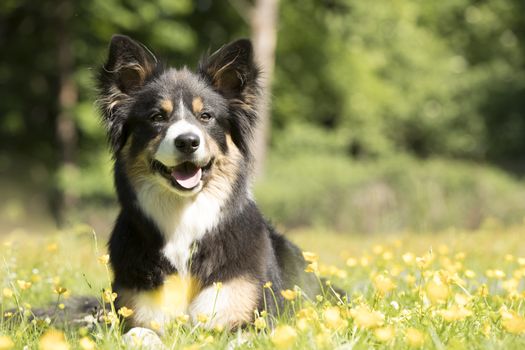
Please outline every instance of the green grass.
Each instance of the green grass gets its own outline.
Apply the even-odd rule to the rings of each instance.
[[[380,235],[343,235],[320,229],[295,230],[287,235],[305,250],[318,253],[320,259],[312,269],[348,292],[348,299],[332,303],[324,295],[309,301],[297,297],[286,305],[293,315],[277,317],[261,314],[255,325],[234,333],[219,330],[209,331],[181,320],[173,323],[161,340],[170,348],[214,349],[239,344],[239,348],[325,348],[364,349],[375,348],[392,349],[419,348],[442,349],[487,348],[522,349],[525,345],[524,291],[525,261],[525,247],[522,243],[525,225],[503,228],[494,221],[487,221],[480,230],[472,231],[449,230],[433,234],[421,232]],[[30,314],[30,308],[51,303],[59,306],[69,295],[100,295],[102,290],[109,287],[110,273],[98,258],[105,253],[102,237],[97,244],[93,233],[87,226],[45,236],[13,231],[1,245],[2,312],[17,305]],[[71,348],[89,348],[93,346],[104,349],[125,348],[120,330],[121,325],[101,324],[91,330],[70,326],[56,332],[45,322],[24,322],[14,325],[4,319],[0,325],[0,349],[8,349],[11,341],[15,348],[55,348],[66,344]],[[67,288],[66,294],[57,294],[57,287]],[[260,327],[275,320],[276,327]],[[331,294],[327,286],[324,293]]]

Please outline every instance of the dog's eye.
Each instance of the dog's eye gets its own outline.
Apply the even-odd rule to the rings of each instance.
[[[200,114],[199,119],[202,121],[206,122],[211,120],[212,119],[212,115],[208,113],[204,112],[205,113]]]
[[[154,114],[150,115],[149,119],[154,122],[162,122],[166,120],[166,116],[160,113],[152,113]]]

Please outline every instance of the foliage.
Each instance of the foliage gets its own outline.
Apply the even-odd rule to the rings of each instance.
[[[435,234],[413,233],[363,236],[334,234],[325,230],[291,232],[290,237],[308,251],[303,254],[310,263],[309,272],[325,278],[324,293],[312,299],[303,299],[300,289],[282,291],[288,312],[278,316],[262,312],[256,315],[254,322],[241,330],[230,332],[218,329],[207,332],[201,324],[190,325],[187,315],[180,315],[161,339],[167,347],[214,349],[218,348],[299,349],[367,348],[390,349],[420,348],[425,349],[469,349],[492,348],[521,349],[524,345],[525,325],[523,279],[525,272],[525,251],[521,243],[524,226],[503,229],[493,222],[476,231],[449,230]],[[0,343],[3,349],[30,347],[44,349],[95,349],[133,348],[124,342],[121,329],[126,316],[132,313],[133,309],[125,308],[114,310],[125,318],[121,322],[107,309],[106,318],[91,329],[69,325],[66,329],[56,329],[44,319],[32,322],[10,323],[7,309],[17,305],[27,314],[49,301],[57,308],[66,307],[68,298],[81,294],[99,295],[110,288],[106,254],[97,247],[89,227],[77,227],[73,231],[35,237],[33,233],[14,232],[2,243],[1,252],[5,262],[0,274],[2,312],[7,315],[0,324]],[[332,284],[342,288],[348,293],[338,301],[333,296]]]
[[[525,187],[523,183],[502,171],[487,165],[479,165],[440,158],[420,160],[405,156],[397,156],[384,159],[363,161],[352,160],[345,156],[344,136],[309,128],[305,126],[298,126],[276,134],[283,141],[276,144],[267,166],[268,171],[255,188],[255,196],[263,211],[274,223],[285,227],[318,226],[345,232],[382,232],[404,230],[438,230],[450,227],[467,228],[477,228],[487,219],[494,218],[506,224],[518,223],[523,220],[525,211]]]
[[[303,144],[301,155],[289,163],[276,154],[270,161],[269,171],[260,196],[267,212],[282,222],[294,223],[333,222],[331,218],[300,207],[301,199],[310,204],[334,191],[338,194],[320,211],[325,215],[343,211],[358,193],[357,186],[386,186],[400,202],[400,193],[408,193],[406,208],[399,207],[400,218],[385,218],[396,227],[435,225],[429,213],[435,204],[427,190],[421,195],[408,190],[421,185],[409,186],[408,181],[413,180],[433,186],[451,202],[475,206],[480,219],[464,218],[471,227],[488,215],[503,215],[488,199],[476,205],[477,193],[468,197],[470,188],[476,193],[486,186],[504,194],[498,197],[501,206],[511,210],[502,220],[512,222],[521,205],[515,206],[515,181],[493,170],[483,171],[480,180],[467,181],[469,171],[478,173],[478,165],[469,169],[454,162],[431,160],[420,165],[402,155],[419,158],[460,159],[501,165],[518,172],[523,170],[521,159],[525,149],[525,73],[524,69],[525,37],[524,3],[518,0],[447,0],[436,3],[407,0],[397,1],[379,0],[372,3],[355,0],[292,0],[281,2],[275,75],[273,79],[272,150],[286,157],[297,154],[295,149],[285,149],[298,132],[318,143]],[[194,65],[204,51],[215,48],[236,37],[248,35],[248,25],[240,12],[242,2],[178,1],[97,0],[85,2],[68,0],[39,2],[6,0],[0,3],[0,47],[5,54],[0,57],[0,175],[3,182],[25,189],[29,183],[51,203],[63,192],[84,202],[112,198],[110,161],[96,109],[94,75],[104,58],[110,35],[117,32],[130,35],[149,45],[161,59],[175,66]],[[73,164],[65,164],[61,158],[63,147],[58,139],[57,117],[61,109],[59,91],[61,80],[61,39],[66,32],[66,51],[72,54],[71,76],[74,81],[76,101],[70,110],[75,133],[72,144]],[[288,173],[312,170],[312,187],[307,193],[294,185],[281,191],[276,175],[287,169]],[[450,216],[459,215],[455,204],[436,216],[444,219],[439,228],[458,222]],[[414,225],[406,212],[415,210],[432,223]],[[384,179],[395,165],[408,167],[408,177],[403,180],[401,172]],[[335,149],[336,154],[320,159],[315,154],[318,147]],[[465,187],[442,184],[453,176],[464,177]],[[297,206],[281,211],[284,199]],[[424,171],[435,171],[443,175],[429,174],[427,182]],[[308,152],[313,154],[310,159],[301,159]],[[351,160],[367,160],[361,165]],[[357,229],[367,229],[361,224],[356,224]],[[462,175],[444,175],[447,171]],[[339,223],[344,229],[354,227]],[[463,193],[470,199],[459,199]],[[286,219],[280,213],[292,215]]]

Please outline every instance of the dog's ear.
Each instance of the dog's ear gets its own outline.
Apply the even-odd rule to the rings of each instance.
[[[155,56],[143,45],[124,35],[114,35],[111,40],[109,47],[109,54],[106,62],[99,73],[98,80],[99,92],[100,96],[99,101],[104,121],[108,129],[110,141],[116,151],[124,141],[122,135],[123,122],[126,114],[125,102],[130,99],[130,94],[143,86],[148,79],[155,73],[158,65]]]
[[[253,91],[258,89],[257,81],[259,70],[254,61],[252,43],[247,39],[240,39],[224,46],[212,54],[202,60],[199,64],[199,73],[207,79],[217,91],[227,98],[242,98],[247,91]]]

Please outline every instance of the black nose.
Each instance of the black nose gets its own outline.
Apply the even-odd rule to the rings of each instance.
[[[180,135],[176,137],[174,141],[176,149],[183,153],[188,154],[195,152],[198,148],[200,144],[200,141],[199,136],[193,133],[186,133]]]

